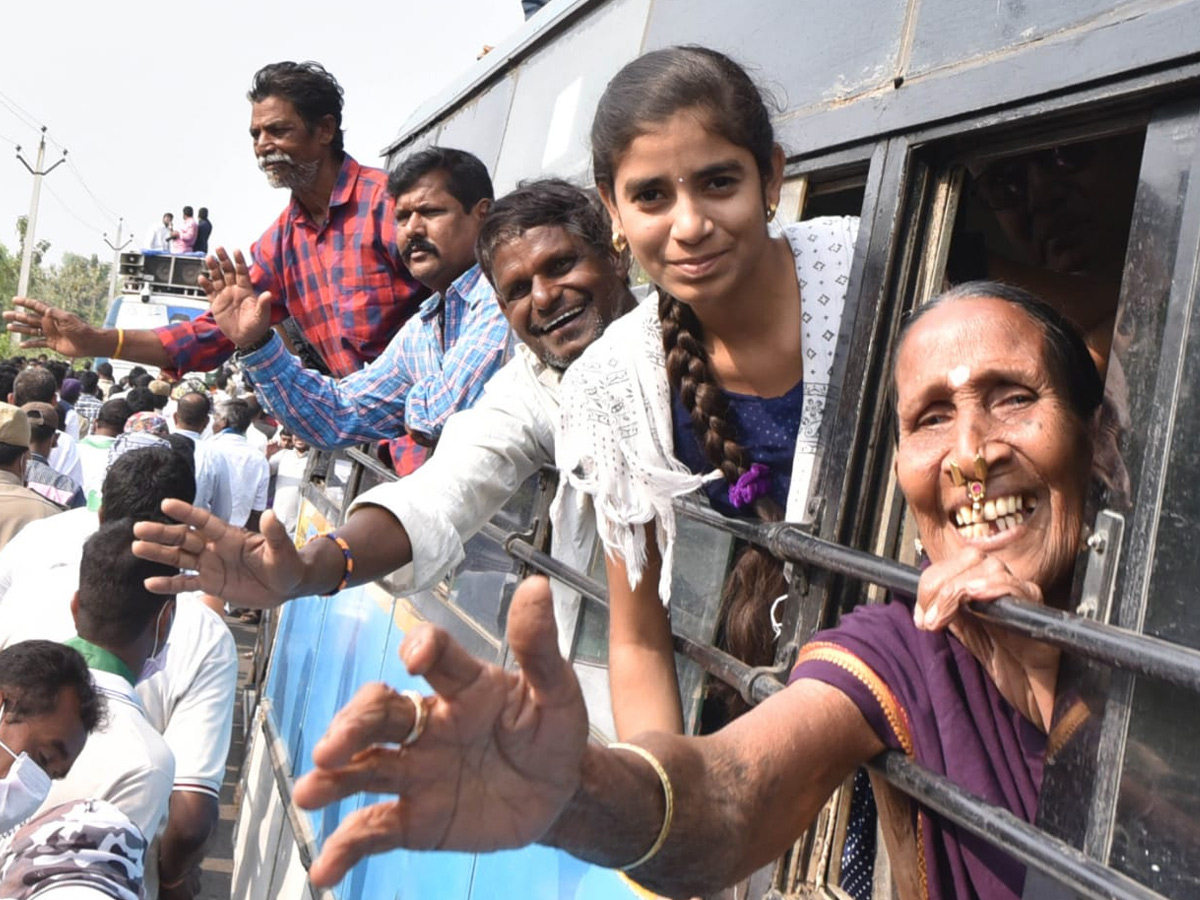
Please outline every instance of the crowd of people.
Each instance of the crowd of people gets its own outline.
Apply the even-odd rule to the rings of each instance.
[[[686,736],[671,644],[670,599],[677,533],[672,500],[695,491],[728,517],[795,520],[807,506],[839,340],[858,224],[851,216],[776,223],[785,164],[761,90],[733,59],[691,46],[652,52],[624,66],[602,95],[591,129],[595,191],[543,177],[496,198],[485,164],[463,149],[426,147],[386,173],[359,165],[342,148],[341,87],[316,63],[266,65],[250,88],[253,151],[270,184],[290,190],[290,203],[247,254],[215,247],[201,280],[211,307],[200,319],[142,332],[97,328],[33,298],[17,298],[8,328],[66,357],[110,357],[140,364],[118,385],[107,362],[77,371],[52,361],[1,366],[0,447],[0,696],[0,735],[12,761],[0,823],[25,826],[8,843],[9,858],[54,808],[122,828],[149,896],[186,897],[212,827],[231,718],[237,662],[221,611],[258,609],[367,582],[402,568],[410,590],[432,586],[464,558],[463,545],[539,467],[557,465],[562,481],[552,511],[552,555],[581,569],[597,537],[604,547],[610,605],[608,661],[617,744],[588,743],[588,711],[563,651],[578,602],[566,589],[532,578],[514,598],[507,633],[519,671],[478,662],[438,628],[416,627],[401,648],[407,667],[430,682],[432,697],[369,685],[333,721],[294,797],[310,808],[368,788],[404,797],[348,814],[309,871],[314,884],[332,885],[364,854],[395,846],[485,851],[540,841],[616,869],[669,896],[705,895],[774,859],[803,831],[832,792],[883,749],[898,749],[1028,821],[1033,817],[1051,730],[1059,652],[964,615],[965,604],[1008,596],[1064,608],[1068,602],[1102,409],[1107,336],[1085,342],[1063,304],[996,281],[966,281],[928,303],[905,323],[892,360],[897,479],[920,532],[925,564],[918,595],[856,610],[803,648],[787,688],[753,710],[714,684],[700,737]],[[900,897],[1018,898],[1025,876],[1021,864],[862,777],[859,830],[873,830],[876,805]],[[297,512],[309,447],[336,448],[374,440],[401,478],[358,496],[338,531],[297,544]],[[786,588],[781,563],[751,545],[740,549],[722,598],[719,646],[754,666],[774,658],[770,605]],[[48,685],[13,680],[5,653],[40,654]],[[20,724],[47,715],[61,731],[45,748],[22,742]],[[845,891],[870,896],[869,863],[844,859]],[[629,283],[634,260],[653,286],[639,304]],[[211,385],[182,373],[219,369]],[[19,778],[24,759],[48,777]]]

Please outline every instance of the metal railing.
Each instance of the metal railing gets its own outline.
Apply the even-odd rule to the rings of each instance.
[[[1018,860],[1089,900],[1164,900],[1162,895],[1109,867],[1002,808],[990,804],[897,751],[887,751],[871,762],[870,767],[895,787],[949,821],[993,843]],[[991,603],[971,603],[970,612],[989,622],[1135,674],[1153,677],[1200,692],[1200,652],[1068,613],[1004,597]],[[699,503],[684,499],[675,503],[680,514],[764,547],[781,560],[813,566],[915,597],[921,572],[913,567],[821,539],[794,525],[728,519]],[[785,687],[774,671],[752,667],[714,647],[675,632],[675,649],[712,675],[737,689],[749,702],[758,703]],[[487,535],[501,542],[510,555],[536,570],[563,583],[607,609],[607,592],[603,584],[537,550],[520,536],[495,530]]]
[[[1029,866],[1085,898],[1124,900],[1164,900],[1163,896],[1001,808],[992,805],[897,751],[888,751],[871,761],[870,767],[899,790],[956,825],[982,837]],[[971,603],[970,612],[989,622],[1131,673],[1157,678],[1193,691],[1200,691],[1200,652],[1152,637],[1011,598],[1003,598],[990,603]],[[916,594],[920,572],[912,567],[819,538],[795,525],[729,519],[692,500],[676,500],[677,513],[763,547],[783,561],[807,565],[912,596]],[[709,644],[675,632],[675,649],[713,676],[735,688],[751,703],[759,703],[785,687],[776,670],[752,667]],[[607,610],[607,589],[603,584],[537,549],[521,535],[510,533],[488,522],[480,532],[521,563],[560,582]],[[388,475],[376,460],[358,450],[346,455],[381,478]]]
[[[1088,619],[1071,613],[1010,598],[968,604],[970,612],[991,623],[1131,673],[1155,678],[1200,693],[1200,652],[1171,642]],[[792,524],[729,520],[710,509],[690,500],[676,503],[678,513],[729,532],[742,539],[760,545],[785,562],[801,563],[861,580],[915,597],[920,574],[915,568],[819,538]]]
[[[892,785],[955,824],[990,841],[1020,861],[1064,885],[1088,900],[1166,900],[1161,895],[1092,859],[1070,845],[1025,822],[1007,810],[988,803],[894,750],[877,756],[869,765]],[[733,687],[754,704],[785,688],[771,671],[752,667],[718,649],[674,633],[676,649],[711,674]],[[506,535],[499,529],[492,529],[486,536],[503,542],[506,552],[533,569],[563,583],[588,599],[608,608],[605,586],[538,550],[518,535]],[[879,563],[894,574],[909,578],[909,567],[820,540],[817,547],[820,553],[839,556],[842,574],[855,575],[861,564],[880,574]],[[728,524],[736,535],[745,523],[732,523],[711,512],[719,522],[706,515],[703,520],[719,527]],[[840,556],[839,550],[849,552],[853,557]]]

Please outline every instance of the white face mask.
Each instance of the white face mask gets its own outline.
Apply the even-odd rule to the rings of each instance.
[[[160,612],[156,626],[155,644],[151,654],[146,660],[137,682],[142,682],[165,669],[169,641],[170,627],[168,627],[168,636],[160,648],[158,635],[161,631],[161,624],[162,616],[166,614],[169,606],[171,610],[171,626],[173,626],[174,614],[174,608],[169,604],[164,606]]]
[[[15,759],[6,776],[0,780],[0,833],[7,832],[29,819],[44,802],[50,791],[52,782],[50,776],[24,752],[18,755],[0,740],[0,747]],[[0,703],[0,722],[3,721],[4,706]]]

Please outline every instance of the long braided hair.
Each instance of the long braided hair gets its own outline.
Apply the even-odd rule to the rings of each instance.
[[[694,110],[706,114],[708,127],[726,140],[751,152],[765,185],[771,171],[775,137],[766,100],[745,70],[727,56],[705,47],[685,46],[651,52],[630,63],[613,78],[599,102],[592,129],[593,166],[596,183],[613,194],[615,164],[634,139],[681,110]],[[705,344],[703,326],[690,307],[659,288],[658,293],[667,375],[671,390],[680,397],[706,456],[732,486],[751,463],[739,440],[734,415],[711,366]],[[751,665],[769,664],[774,655],[769,613],[770,601],[787,590],[781,563],[760,548],[749,546],[742,550],[726,582],[722,598],[717,645]],[[728,718],[741,713],[747,708],[734,689],[715,681],[709,695],[723,705]],[[754,511],[761,520],[779,521],[784,512],[771,498],[763,497],[754,502]]]

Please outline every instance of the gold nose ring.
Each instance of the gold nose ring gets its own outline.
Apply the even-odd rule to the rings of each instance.
[[[956,462],[950,461],[950,472],[953,484],[960,487],[965,486],[974,510],[978,511],[986,497],[986,483],[988,471],[987,463],[980,448],[977,452],[973,461],[975,478],[970,479],[965,476]]]

